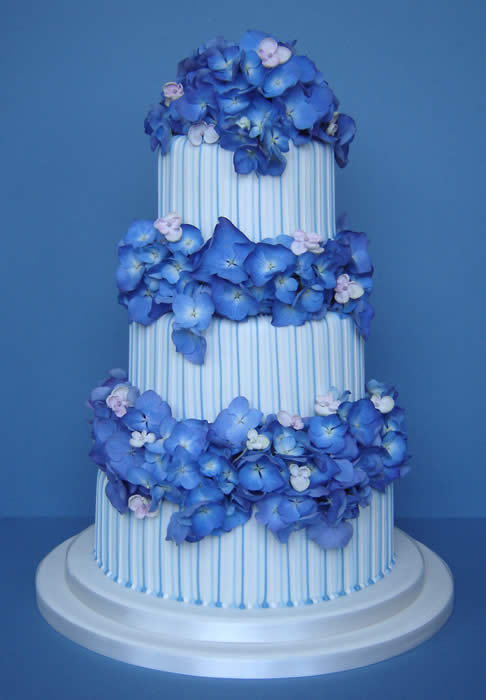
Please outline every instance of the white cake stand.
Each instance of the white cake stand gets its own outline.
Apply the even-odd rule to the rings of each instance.
[[[92,551],[93,526],[55,548],[39,565],[36,577],[37,599],[41,614],[56,630],[79,644],[99,653],[125,662],[149,668],[197,676],[239,678],[271,678],[308,676],[335,672],[371,664],[392,657],[412,648],[429,638],[447,621],[453,606],[453,579],[449,569],[439,556],[398,529],[395,533],[397,561],[392,571],[377,583],[351,595],[313,605],[291,608],[240,610],[191,606],[138,593],[111,581],[96,565]]]

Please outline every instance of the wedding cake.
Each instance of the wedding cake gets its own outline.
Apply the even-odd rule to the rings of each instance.
[[[197,656],[194,645],[216,645],[221,676],[303,675],[359,665],[390,656],[422,640],[398,633],[399,647],[379,643],[380,654],[362,650],[374,644],[355,641],[364,630],[372,641],[393,614],[400,629],[400,615],[410,623],[413,605],[423,607],[426,556],[447,584],[443,600],[421,625],[423,639],[434,632],[449,614],[453,592],[446,566],[432,553],[394,529],[393,483],[408,471],[407,436],[396,390],[389,384],[365,380],[364,347],[373,315],[370,299],[373,272],[366,235],[335,224],[334,163],[344,168],[355,131],[354,119],[340,112],[337,98],[312,61],[266,33],[248,31],[237,45],[220,39],[205,44],[178,65],[176,80],[164,84],[160,103],[149,111],[144,127],[158,156],[158,216],[134,221],[119,244],[117,279],[120,303],[127,307],[129,322],[129,373],[116,369],[91,392],[93,457],[98,469],[95,526],[71,543],[65,553],[68,593],[97,617],[98,625],[121,627],[111,632],[126,651],[88,640],[86,631],[59,629],[87,646],[134,663],[183,672],[220,675],[210,664],[188,667],[181,660]],[[131,633],[146,635],[169,624],[180,664],[168,652],[163,635],[145,655]],[[313,650],[311,660],[293,668],[284,647],[291,641]],[[279,661],[265,659],[261,643],[283,644]],[[48,619],[46,596],[39,595],[41,609]],[[343,661],[329,664],[341,647]],[[316,638],[324,644],[316,658]]]

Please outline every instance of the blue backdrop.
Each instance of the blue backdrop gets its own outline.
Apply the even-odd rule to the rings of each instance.
[[[348,168],[337,173],[338,211],[347,211],[350,227],[369,232],[376,271],[374,301],[376,317],[367,349],[367,375],[396,383],[407,411],[414,470],[398,487],[398,513],[403,516],[486,516],[485,430],[483,426],[485,386],[484,279],[486,240],[484,229],[485,75],[484,32],[486,13],[482,2],[427,0],[348,0],[344,3],[315,0],[250,0],[237,4],[216,0],[176,3],[85,0],[81,3],[52,0],[3,1],[0,12],[2,108],[1,112],[2,320],[1,340],[2,396],[2,515],[92,515],[94,508],[95,467],[88,458],[89,438],[85,397],[110,366],[127,367],[127,312],[116,304],[115,246],[132,218],[156,216],[156,162],[142,129],[146,109],[156,100],[162,83],[173,78],[177,61],[206,39],[218,33],[237,40],[246,28],[263,28],[283,38],[297,38],[300,51],[313,57],[359,127]]]

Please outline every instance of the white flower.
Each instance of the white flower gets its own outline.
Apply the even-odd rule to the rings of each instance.
[[[321,416],[328,416],[336,413],[342,401],[336,398],[335,392],[331,390],[324,395],[320,395],[316,397],[316,402],[314,406],[315,413]]]
[[[300,466],[296,464],[291,464],[289,468],[290,474],[290,482],[293,489],[298,492],[303,492],[309,487],[310,483],[310,478],[311,472],[310,468],[306,465]]]
[[[241,129],[250,131],[249,130],[251,126],[251,123],[250,119],[246,116],[242,116],[236,123]]]
[[[304,426],[303,420],[300,416],[296,414],[292,415],[285,411],[279,411],[277,414],[277,421],[284,427],[291,427],[297,430],[302,430]]]
[[[146,444],[151,444],[155,442],[156,438],[155,433],[149,433],[145,430],[141,431],[133,431],[130,438],[129,443],[131,446],[137,448],[142,447]]]
[[[387,395],[381,396],[375,393],[371,397],[371,401],[377,410],[384,414],[391,412],[395,406],[395,402],[392,396]]]
[[[337,279],[337,283],[335,289],[335,299],[338,303],[345,304],[351,299],[359,299],[364,293],[364,289],[359,283],[350,279],[349,275],[345,274],[341,274]]]
[[[334,112],[333,116],[327,128],[326,129],[326,133],[330,136],[335,136],[338,130],[337,120],[339,116],[339,112]]]
[[[177,242],[182,236],[183,231],[181,226],[182,222],[182,218],[175,212],[170,212],[164,217],[158,218],[154,223],[154,227],[165,237],[168,242]]]
[[[219,139],[219,135],[216,131],[213,124],[208,124],[203,121],[194,123],[189,129],[187,136],[192,145],[199,146],[204,142],[210,144],[216,143]]]
[[[254,429],[249,430],[247,435],[248,439],[246,445],[249,450],[263,450],[269,447],[271,441],[264,435],[259,433]]]

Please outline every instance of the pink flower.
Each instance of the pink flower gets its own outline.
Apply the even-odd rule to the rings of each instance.
[[[173,212],[171,212],[164,217],[158,218],[154,223],[154,227],[165,237],[168,242],[177,242],[182,236],[182,227],[181,229],[182,220],[180,216]]]
[[[165,103],[167,107],[171,102],[172,102],[182,97],[184,93],[184,89],[181,83],[172,82],[168,82],[163,85],[162,91],[165,98]]]
[[[150,512],[150,508],[152,503],[151,499],[144,497],[140,495],[132,495],[128,500],[128,507],[134,514],[137,519],[143,519],[146,517],[154,517],[157,515],[157,511],[154,512]]]
[[[296,414],[292,415],[285,411],[280,410],[277,414],[277,419],[280,424],[284,427],[291,427],[296,430],[301,430],[304,428],[304,424],[302,418]]]
[[[278,44],[276,40],[271,37],[267,37],[261,41],[257,49],[257,53],[261,60],[264,67],[271,68],[275,67],[280,64],[286,63],[291,58],[291,51],[286,47]]]
[[[128,400],[128,395],[130,390],[128,386],[124,385],[117,385],[106,399],[106,404],[114,413],[119,418],[123,417],[127,412],[127,407],[134,405]]]
[[[364,288],[357,282],[350,280],[349,274],[342,274],[337,279],[337,283],[335,289],[335,299],[338,303],[345,304],[351,299],[359,299],[364,293]]]
[[[188,131],[188,138],[192,145],[199,146],[204,142],[210,144],[216,143],[219,139],[219,135],[212,124],[207,124],[204,120],[193,124]]]
[[[342,401],[336,398],[335,394],[332,390],[324,395],[320,395],[316,397],[316,402],[314,406],[315,413],[322,416],[328,416],[336,413]]]
[[[319,254],[323,252],[324,249],[321,245],[323,239],[321,235],[316,233],[307,233],[299,229],[290,235],[294,239],[291,245],[292,252],[296,255],[301,255],[307,252],[311,252],[315,254]]]

